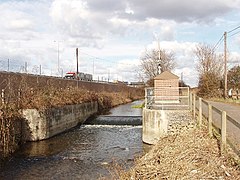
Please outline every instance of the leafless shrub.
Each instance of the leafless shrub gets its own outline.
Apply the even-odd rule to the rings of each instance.
[[[223,75],[223,56],[221,55],[217,55],[215,52],[214,48],[208,45],[204,44],[198,44],[194,52],[197,58],[198,62],[196,69],[198,71],[199,77],[199,95],[203,97],[219,97],[221,94],[221,90],[220,92],[221,86],[221,82]]]

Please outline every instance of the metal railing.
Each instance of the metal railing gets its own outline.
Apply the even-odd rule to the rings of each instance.
[[[145,88],[145,108],[150,109],[163,109],[167,110],[182,109],[189,109],[189,87],[163,87],[159,88],[151,87],[149,88]]]

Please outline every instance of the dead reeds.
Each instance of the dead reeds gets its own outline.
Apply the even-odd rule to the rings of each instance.
[[[235,160],[231,157],[226,154],[222,156],[220,155],[219,144],[217,140],[209,137],[207,132],[205,128],[192,128],[177,134],[170,135],[161,139],[149,152],[142,157],[136,160],[135,166],[128,171],[123,171],[121,168],[119,173],[115,168],[113,179],[183,179],[240,179],[240,164]]]

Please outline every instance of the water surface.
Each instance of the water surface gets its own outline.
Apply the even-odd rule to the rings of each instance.
[[[86,125],[79,126],[69,131],[44,141],[29,143],[23,146],[21,150],[7,163],[0,173],[0,179],[82,179],[96,179],[102,176],[108,176],[109,172],[107,167],[113,163],[111,162],[124,162],[127,167],[132,166],[134,157],[142,154],[143,150],[143,145],[141,136],[142,130],[142,126],[122,125]],[[125,115],[131,121],[131,117],[134,118],[141,116],[141,109],[135,109],[130,107],[141,102],[139,101],[130,104],[119,106],[111,110],[109,115],[107,121],[111,121],[111,117],[114,117],[116,122],[123,120]],[[100,116],[99,118],[105,118]]]

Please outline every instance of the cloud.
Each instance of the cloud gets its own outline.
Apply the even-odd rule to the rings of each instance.
[[[25,61],[30,61],[32,65],[41,65],[49,69],[45,72],[51,72],[51,69],[56,69],[57,59],[57,45],[53,40],[60,41],[60,65],[65,68],[74,69],[75,55],[75,48],[78,47],[82,50],[86,50],[89,54],[106,60],[99,63],[96,59],[96,68],[95,73],[107,75],[108,68],[114,74],[124,79],[134,76],[130,71],[134,66],[133,61],[136,65],[141,52],[152,40],[157,41],[153,36],[153,31],[158,34],[162,48],[174,51],[176,54],[177,67],[176,72],[180,74],[183,70],[190,75],[194,73],[195,59],[194,61],[192,51],[196,41],[203,40],[201,34],[208,34],[203,30],[209,30],[209,28],[225,28],[226,20],[226,14],[230,16],[229,13],[239,11],[240,4],[240,0],[232,0],[228,1],[220,0],[212,0],[210,4],[207,0],[196,1],[182,0],[154,0],[150,1],[144,0],[122,0],[117,2],[113,0],[43,0],[33,1],[27,0],[19,1],[18,0],[0,1],[0,10],[1,14],[0,19],[0,52],[1,58],[5,59],[9,58],[18,60],[20,65]],[[82,64],[82,70],[92,73],[93,69],[91,64],[92,60],[88,56],[88,62]],[[235,13],[234,19],[231,18],[231,24],[235,25],[239,18],[239,13]],[[234,54],[234,61],[235,63],[238,56]],[[193,75],[187,81],[192,82]],[[236,38],[236,45],[240,40]],[[152,46],[157,45],[152,42]],[[215,30],[210,33],[214,34]],[[114,66],[111,62],[115,62]]]
[[[210,3],[206,0],[199,1],[193,0],[194,1],[184,0],[180,2],[176,0],[161,1],[155,0],[150,2],[146,0],[124,0],[117,2],[113,0],[106,0],[100,1],[90,0],[86,1],[80,0],[54,0],[51,5],[49,14],[57,30],[67,39],[76,39],[71,41],[80,46],[87,46],[101,48],[104,46],[105,42],[114,37],[131,37],[134,35],[138,35],[144,31],[147,33],[151,33],[153,31],[157,31],[161,37],[161,40],[175,40],[175,32],[177,26],[187,22],[191,24],[200,22],[205,23],[213,22],[223,15],[233,10],[233,6],[224,1],[218,0],[214,0]],[[239,6],[235,6],[234,9],[240,8]]]
[[[173,20],[177,22],[184,22],[201,21],[205,22],[213,19],[230,11],[233,7],[230,3],[235,1],[227,2],[223,0],[212,0],[210,4],[208,0],[200,0],[202,1],[194,0],[191,1],[187,0],[183,0],[180,2],[177,0],[162,0],[164,1],[153,0],[150,2],[146,0],[133,0],[129,2],[131,9],[135,12],[134,14],[136,19],[143,21],[148,17],[160,19],[166,19]]]
[[[12,20],[9,24],[8,28],[11,30],[12,29],[18,30],[25,29],[30,29],[34,26],[33,25],[32,21],[31,21],[27,19],[20,19],[16,20]]]

